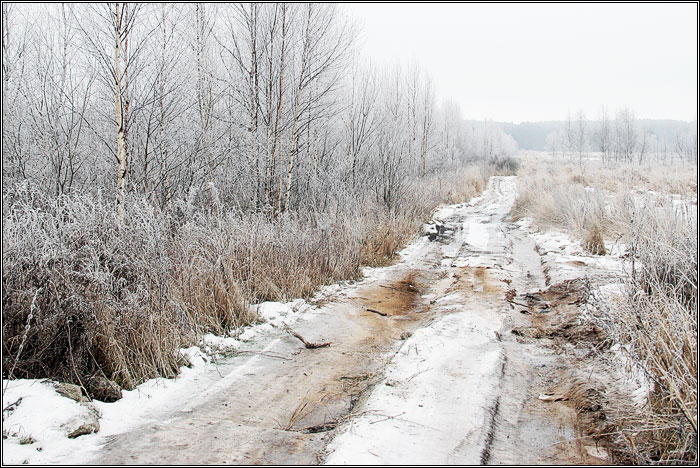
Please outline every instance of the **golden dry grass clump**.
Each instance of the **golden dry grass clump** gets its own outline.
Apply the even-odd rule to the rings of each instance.
[[[587,231],[583,241],[583,245],[585,250],[590,253],[594,255],[606,255],[606,250],[603,238],[600,229],[596,226],[591,226]]]

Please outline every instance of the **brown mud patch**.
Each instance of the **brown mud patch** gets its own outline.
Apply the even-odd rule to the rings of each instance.
[[[553,349],[561,359],[562,365],[546,373],[539,398],[545,406],[543,410],[571,417],[578,437],[563,443],[559,448],[564,452],[573,448],[577,454],[583,454],[587,464],[600,464],[615,459],[615,448],[605,436],[617,430],[610,424],[607,412],[616,407],[614,400],[624,398],[618,395],[611,399],[605,385],[599,380],[591,379],[592,374],[602,372],[605,363],[598,362],[601,351],[608,349],[612,343],[603,331],[582,317],[580,307],[588,301],[589,285],[585,279],[573,279],[554,284],[541,291],[523,295],[509,294],[511,306],[517,306],[530,324],[513,328],[511,332],[519,343],[537,343],[543,347]]]
[[[356,296],[361,306],[368,312],[372,312],[381,316],[389,318],[402,316],[412,320],[414,313],[424,312],[426,309],[419,301],[421,292],[426,288],[417,278],[418,274],[414,271],[410,271],[397,280],[381,282],[366,289]]]
[[[492,278],[487,267],[460,267],[454,273],[454,283],[450,291],[457,291],[488,294],[498,294],[504,291],[499,282]]]
[[[521,297],[514,296],[513,292],[509,292],[511,306],[517,306],[521,308],[520,312],[530,317],[531,325],[512,328],[511,333],[521,338],[530,339],[538,339],[547,338],[553,340],[555,346],[561,348],[568,344],[580,344],[584,342],[598,350],[608,348],[610,344],[603,331],[591,323],[581,318],[579,306],[587,302],[589,291],[589,285],[585,279],[574,279],[565,281],[549,286],[546,290],[526,294]]]
[[[422,300],[421,295],[427,287],[417,271],[411,270],[392,278],[362,287],[348,299],[358,315],[353,321],[354,332],[342,337],[325,350],[301,350],[301,353],[318,353],[323,359],[323,375],[317,375],[312,366],[308,366],[313,379],[306,394],[289,416],[278,428],[283,430],[311,434],[330,431],[350,417],[355,406],[368,389],[376,384],[381,374],[379,364],[372,356],[380,355],[396,347],[398,342],[407,338],[419,326],[430,307]]]

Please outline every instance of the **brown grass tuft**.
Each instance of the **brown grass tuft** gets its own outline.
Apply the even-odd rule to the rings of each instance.
[[[601,232],[598,226],[591,226],[587,231],[583,241],[583,245],[585,250],[590,253],[594,255],[606,255],[606,250]]]

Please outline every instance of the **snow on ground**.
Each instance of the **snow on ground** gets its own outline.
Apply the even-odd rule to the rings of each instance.
[[[485,223],[489,220],[486,216],[481,218],[472,218],[466,221],[465,221],[463,229],[465,242],[474,248],[483,251],[487,250],[489,238],[489,233]]]
[[[74,401],[58,394],[51,383],[36,379],[24,379],[11,381],[3,380],[4,393],[2,397],[3,417],[3,464],[21,464],[27,460],[34,463],[51,463],[53,454],[68,454],[82,441],[68,439],[63,424],[87,411],[85,407]]]
[[[11,414],[3,411],[3,433],[9,432],[9,437],[3,440],[3,464],[52,464],[61,463],[67,458],[74,460],[85,459],[105,442],[107,437],[126,431],[135,426],[156,419],[155,415],[166,409],[180,406],[195,394],[204,375],[214,369],[211,358],[202,352],[198,346],[180,350],[192,362],[191,367],[182,367],[176,379],[157,378],[149,380],[131,391],[123,391],[123,399],[110,403],[92,401],[100,416],[100,429],[98,433],[81,436],[75,439],[68,439],[63,425],[75,416],[88,410],[74,401],[57,393],[51,381],[30,379],[3,380],[3,388],[8,387],[3,396],[3,408],[21,398],[16,410]],[[34,439],[34,443],[22,445],[20,440],[22,435],[29,435]]]
[[[331,442],[325,464],[401,464],[405,465],[428,464],[478,464],[489,425],[484,407],[490,407],[497,397],[493,390],[498,384],[503,363],[502,350],[493,338],[501,323],[493,320],[493,316],[466,311],[449,314],[425,328],[417,330],[406,342],[388,366],[385,379],[373,391],[359,415],[353,418],[346,429]],[[457,303],[444,306],[448,311],[457,308]],[[436,458],[445,453],[446,459]]]
[[[62,426],[72,418],[87,411],[86,407],[56,392],[53,381],[28,379],[3,380],[3,409],[21,398],[14,411],[3,411],[3,437],[3,464],[59,464],[68,458],[72,461],[88,458],[105,443],[107,437],[127,431],[139,425],[151,422],[159,422],[159,416],[175,409],[184,409],[196,402],[200,402],[227,382],[226,377],[221,381],[215,360],[222,355],[237,350],[244,342],[261,339],[276,330],[293,323],[311,310],[312,306],[303,300],[295,300],[288,303],[268,302],[253,306],[259,317],[258,323],[233,333],[237,338],[207,334],[203,336],[200,345],[183,349],[179,352],[191,362],[191,367],[182,367],[178,376],[173,379],[158,378],[149,380],[131,391],[123,391],[123,398],[114,403],[92,402],[100,415],[100,432],[69,439],[66,435],[66,429]],[[320,297],[338,289],[331,287],[318,292]]]
[[[568,235],[557,230],[540,231],[534,226],[532,218],[524,217],[513,224],[535,241],[550,280],[550,284],[555,284],[566,280],[584,277],[590,273],[599,276],[615,277],[622,275],[624,266],[625,245],[621,243],[606,241],[605,245],[608,255],[591,255],[585,252],[580,242],[573,239]]]

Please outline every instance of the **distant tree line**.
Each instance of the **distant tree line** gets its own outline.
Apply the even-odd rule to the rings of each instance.
[[[576,158],[583,152],[598,152],[611,161],[633,160],[638,162],[640,155],[643,161],[650,157],[656,160],[669,162],[682,160],[692,162],[697,160],[697,121],[689,122],[673,120],[660,120],[638,119],[630,108],[623,108],[611,116],[606,108],[602,107],[600,114],[590,121],[582,111],[568,115],[566,120],[541,122],[522,122],[518,124],[503,122],[498,124],[506,133],[514,138],[521,149],[545,151],[552,153]]]
[[[569,155],[580,160],[584,153],[591,151],[600,153],[603,160],[610,162],[636,162],[640,164],[649,159],[659,162],[671,162],[675,159],[697,164],[697,127],[695,123],[679,126],[671,136],[666,132],[658,134],[651,127],[636,119],[634,111],[626,106],[615,113],[614,120],[610,118],[606,107],[602,107],[598,121],[587,121],[584,113],[580,110],[573,116],[569,114],[561,130],[549,134],[547,138],[548,151],[555,155],[558,150],[564,156]]]

